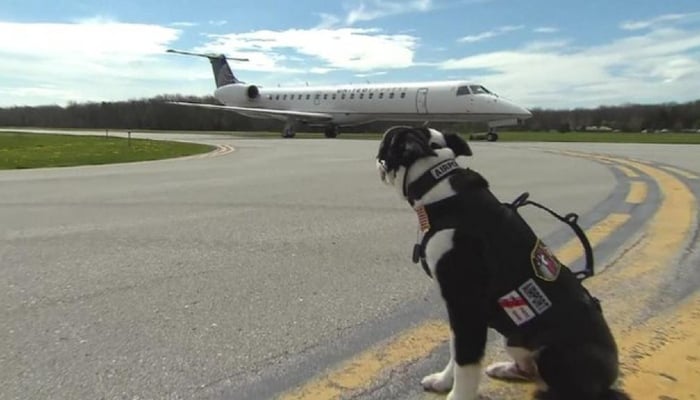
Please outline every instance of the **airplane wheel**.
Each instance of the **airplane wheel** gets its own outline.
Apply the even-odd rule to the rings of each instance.
[[[293,138],[295,137],[295,133],[294,130],[290,129],[287,129],[283,131],[282,136],[284,138]]]
[[[487,141],[492,142],[494,142],[498,140],[498,134],[494,132],[491,132],[487,134]]]
[[[336,126],[327,126],[324,133],[326,138],[334,138],[338,136],[338,127]]]

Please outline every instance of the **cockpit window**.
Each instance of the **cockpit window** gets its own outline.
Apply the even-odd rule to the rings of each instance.
[[[490,94],[492,93],[485,88],[485,87],[478,85],[471,85],[470,87],[473,94]]]
[[[470,90],[468,86],[462,86],[458,87],[456,94],[458,96],[466,95],[470,94]]]

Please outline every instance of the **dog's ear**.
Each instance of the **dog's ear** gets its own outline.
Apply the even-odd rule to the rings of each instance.
[[[455,156],[470,156],[473,154],[468,144],[462,137],[455,133],[443,133],[444,138],[446,143],[446,146],[452,150]]]

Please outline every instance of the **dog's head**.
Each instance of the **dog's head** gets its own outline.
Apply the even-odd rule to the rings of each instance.
[[[444,133],[431,128],[421,128],[401,126],[389,128],[385,133],[380,143],[376,161],[380,177],[384,183],[397,187],[405,197],[405,187],[406,174],[410,167],[419,160],[434,157],[441,159],[472,155],[470,147],[459,135],[452,133]]]

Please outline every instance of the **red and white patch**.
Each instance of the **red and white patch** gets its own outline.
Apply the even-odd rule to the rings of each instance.
[[[535,318],[536,314],[525,299],[517,291],[513,290],[498,300],[499,304],[515,324],[519,326],[532,319]]]
[[[536,276],[546,281],[555,281],[559,274],[561,268],[561,264],[545,244],[538,240],[537,240],[536,244],[531,253],[531,263]]]
[[[422,232],[426,232],[430,230],[430,224],[428,216],[424,206],[420,206],[416,208],[415,209],[415,210],[418,216],[419,225]]]

